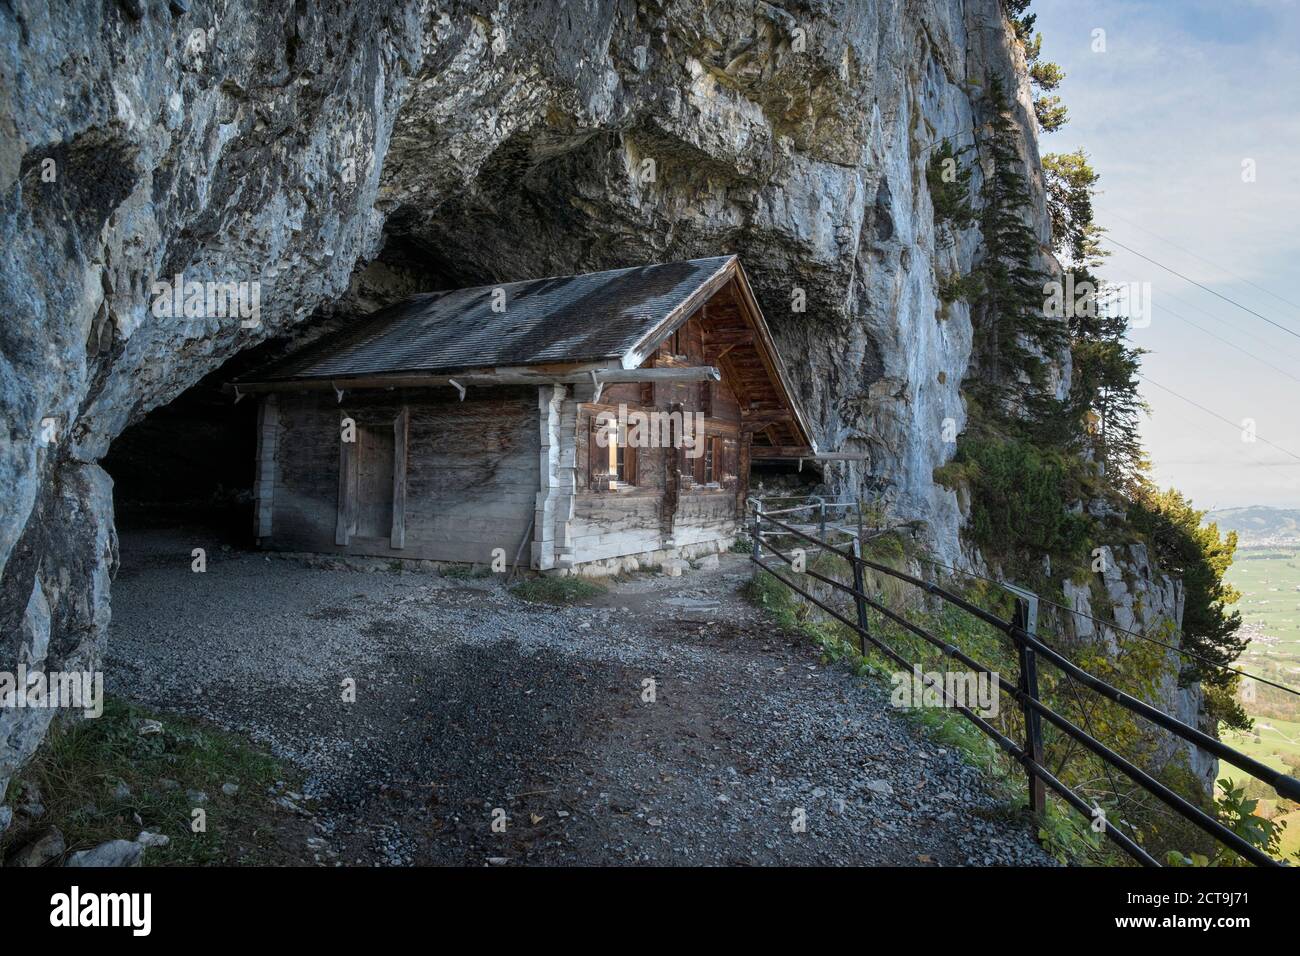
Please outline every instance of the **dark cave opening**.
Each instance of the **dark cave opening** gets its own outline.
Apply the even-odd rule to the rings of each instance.
[[[238,352],[170,402],[156,408],[117,436],[101,464],[114,481],[114,507],[117,530],[129,539],[140,532],[192,532],[228,547],[251,548],[255,544],[253,489],[257,448],[257,397],[248,395],[238,401],[229,384],[238,377],[279,359],[320,338],[343,333],[352,322],[411,294],[459,287],[480,276],[445,260],[404,236],[390,231],[379,256],[356,269],[349,289],[336,300],[319,307],[308,321],[284,331],[282,335]]]
[[[199,529],[230,546],[252,546],[252,492],[256,446],[256,401],[247,399],[237,402],[223,386],[250,365],[247,353],[240,353],[167,404],[156,408],[120,434],[101,463],[114,482],[114,513],[119,534],[165,529],[180,531]]]

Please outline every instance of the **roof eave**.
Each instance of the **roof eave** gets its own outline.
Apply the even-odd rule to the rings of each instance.
[[[659,342],[685,321],[734,276],[739,268],[738,256],[733,254],[726,259],[715,273],[699,284],[693,292],[651,329],[645,333],[621,356],[620,361],[624,369],[639,368],[655,351]]]
[[[807,446],[816,454],[817,445],[800,404],[796,397],[783,361],[749,282],[743,266],[737,261],[734,266],[738,287],[752,318],[760,346],[766,351],[776,373],[777,383],[783,398],[793,415],[793,423]]]

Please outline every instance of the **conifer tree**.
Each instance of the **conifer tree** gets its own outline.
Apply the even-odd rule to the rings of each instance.
[[[1002,0],[1003,9],[1018,37],[1023,41],[1027,40],[1033,34],[1033,27],[1036,21],[1036,14],[1026,13],[1032,0]]]
[[[1017,387],[1042,385],[1044,364],[1040,353],[1049,353],[1064,344],[1061,324],[1045,318],[1043,286],[1047,277],[1042,267],[1038,237],[1025,218],[1032,205],[1024,163],[1019,150],[1019,128],[1012,119],[1006,92],[999,78],[989,78],[985,106],[988,115],[982,147],[985,175],[981,189],[980,228],[984,243],[983,257],[972,276],[979,295],[975,303],[979,356],[984,373],[982,383],[994,405],[1004,405]]]

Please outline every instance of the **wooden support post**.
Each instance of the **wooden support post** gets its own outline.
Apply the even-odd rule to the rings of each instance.
[[[743,520],[748,496],[751,458],[750,453],[752,441],[752,434],[742,433],[738,442],[736,505],[736,512]]]
[[[259,406],[257,436],[257,459],[254,486],[255,510],[255,536],[259,542],[271,536],[273,527],[274,491],[276,480],[276,464],[278,440],[278,396],[273,392],[263,398]]]
[[[860,631],[860,645],[862,654],[865,655],[869,631],[869,624],[867,616],[867,606],[863,597],[859,596],[865,594],[863,566],[860,562],[861,556],[861,539],[860,535],[852,540],[853,563],[853,582],[854,590],[859,593],[855,597],[858,624]]]
[[[754,557],[758,560],[762,560],[762,517],[763,509],[761,500],[755,499],[755,511],[753,523],[753,549]]]
[[[339,429],[340,445],[338,495],[335,544],[342,546],[348,545],[355,530],[357,518],[357,489],[358,467],[356,424],[352,426],[352,441],[345,441],[344,422],[348,417],[345,411],[341,417]]]
[[[1013,633],[1019,652],[1019,689],[1027,698],[1037,701],[1039,696],[1035,652],[1017,633]],[[1025,723],[1025,754],[1035,763],[1041,765],[1043,761],[1043,743],[1040,714],[1027,704],[1022,704]],[[1037,597],[1015,588],[1016,599],[1013,623],[1026,634],[1033,635],[1036,631]],[[1028,786],[1030,810],[1036,819],[1041,820],[1045,812],[1046,802],[1046,788],[1042,779],[1033,773],[1029,773]]]
[[[390,546],[395,549],[404,549],[405,525],[406,477],[408,456],[409,406],[403,406],[394,422],[394,451],[392,505],[392,522],[390,536]]]

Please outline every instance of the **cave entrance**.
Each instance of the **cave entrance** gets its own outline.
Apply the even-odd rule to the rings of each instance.
[[[196,547],[214,545],[236,548],[253,547],[253,488],[256,448],[256,401],[235,402],[222,386],[250,364],[249,353],[240,353],[169,403],[155,409],[120,434],[101,463],[114,482],[114,511],[124,563],[128,565],[148,540],[182,535]]]
[[[114,508],[124,567],[129,567],[145,553],[167,551],[193,540],[187,548],[216,546],[252,550],[256,545],[254,482],[256,477],[258,414],[256,395],[236,403],[228,384],[255,369],[278,360],[317,339],[348,332],[354,320],[408,295],[469,285],[483,277],[401,236],[388,235],[379,256],[359,269],[347,294],[319,308],[309,321],[234,355],[203,379],[120,434],[101,463],[114,481]],[[393,437],[392,430],[361,428],[359,534],[387,540],[391,533]]]

